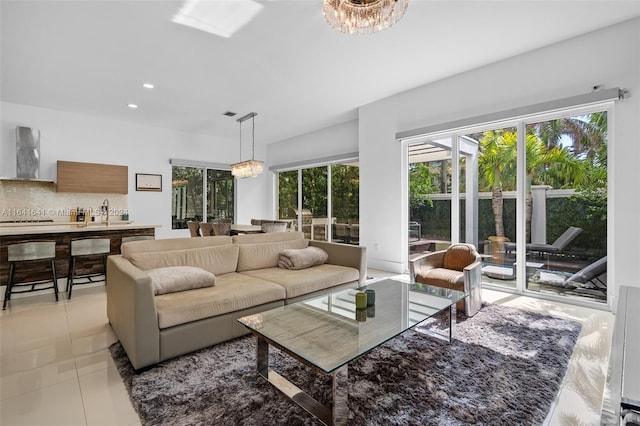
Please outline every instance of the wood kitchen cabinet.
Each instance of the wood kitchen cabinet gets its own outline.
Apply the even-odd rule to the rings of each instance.
[[[86,193],[109,193],[128,194],[128,166],[64,161],[57,161],[57,192],[63,192]]]

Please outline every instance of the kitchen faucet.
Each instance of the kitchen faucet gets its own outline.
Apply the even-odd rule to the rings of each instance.
[[[106,217],[106,221],[107,227],[110,223],[110,219],[109,204],[109,200],[107,199],[106,198],[103,202],[101,209],[101,213],[106,211],[107,219]]]

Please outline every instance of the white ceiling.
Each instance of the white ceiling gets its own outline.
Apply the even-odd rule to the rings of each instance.
[[[353,36],[340,33],[326,25],[321,12],[322,0],[260,1],[264,6],[253,21],[227,39],[170,22],[172,17],[180,8],[182,1],[1,0],[1,100],[99,116],[237,140],[238,123],[221,114],[229,109],[241,115],[256,111],[256,144],[273,142],[356,118],[356,107],[415,87],[640,15],[640,0],[610,1],[580,0],[531,1],[517,0],[501,1],[411,0],[404,19],[388,30],[373,35]],[[149,91],[140,86],[146,80],[157,86]],[[126,108],[129,102],[139,104],[137,111]],[[597,59],[597,52],[583,52]]]

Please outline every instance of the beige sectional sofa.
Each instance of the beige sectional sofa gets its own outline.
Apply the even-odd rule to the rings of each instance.
[[[357,286],[366,279],[366,256],[364,247],[305,240],[302,232],[281,232],[277,233],[136,241],[123,244],[121,255],[109,256],[107,264],[107,314],[111,326],[136,370],[179,355],[187,353],[246,334],[247,330],[236,322],[239,317],[278,307],[336,289]],[[190,269],[184,267],[197,267],[198,271],[214,280],[203,287],[159,294],[157,272]],[[278,268],[278,255],[288,249],[305,249],[308,245],[321,248],[329,255],[326,263],[299,270]],[[190,282],[187,275],[187,288],[197,281]]]

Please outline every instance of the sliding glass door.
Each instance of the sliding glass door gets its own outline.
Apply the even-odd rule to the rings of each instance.
[[[359,231],[359,167],[357,163],[345,163],[330,166],[331,180],[331,241],[358,245],[360,240]]]
[[[607,138],[607,111],[597,111],[587,113],[527,123],[526,179],[526,289],[537,292],[576,295],[601,302],[607,301]]]
[[[446,247],[450,244],[452,232],[451,212],[452,204],[451,192],[452,188],[452,137],[429,139],[409,146],[408,156],[409,160],[409,215],[408,232],[409,256],[427,251],[432,251]]]
[[[499,126],[478,127],[464,131],[426,135],[408,145],[409,257],[444,248],[450,243],[467,242],[476,245],[483,261],[483,282],[485,286],[546,295],[606,302],[607,216],[607,111],[577,109],[572,112],[539,115],[537,119],[515,120]]]

